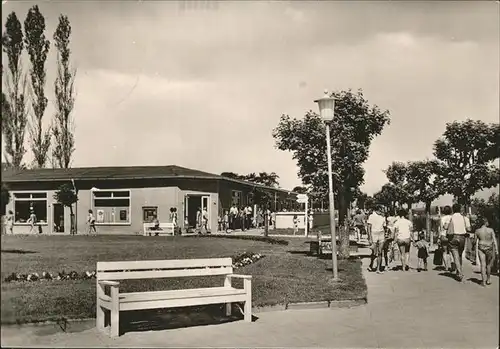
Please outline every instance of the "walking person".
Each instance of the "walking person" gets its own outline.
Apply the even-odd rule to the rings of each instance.
[[[447,235],[447,228],[451,220],[452,210],[450,206],[445,206],[443,209],[443,215],[440,221],[440,234],[438,243],[443,255],[443,263],[446,271],[452,272],[453,271],[451,251],[449,242],[453,239],[453,235]]]
[[[366,228],[365,226],[366,222],[366,217],[363,212],[359,209],[357,209],[356,214],[353,218],[355,229],[356,227],[357,233],[357,241],[361,241],[360,240],[366,233]]]
[[[226,209],[226,211],[224,211],[223,220],[223,231],[226,233],[228,233],[229,221],[229,213]]]
[[[238,209],[234,203],[230,209],[229,222],[230,228],[231,230],[235,230],[236,228],[236,223],[238,215]]]
[[[368,231],[369,241],[371,245],[372,252],[370,265],[369,267],[369,271],[375,271],[376,270],[378,274],[383,274],[382,267],[382,247],[384,243],[385,225],[385,218],[381,215],[382,211],[381,206],[377,206],[373,212],[369,217],[367,223],[368,227]],[[373,265],[376,258],[377,262],[377,268],[374,270]]]
[[[33,210],[33,208],[31,208],[30,215],[27,222],[28,223],[30,224],[30,228],[29,232],[30,234],[34,232],[36,228],[37,218]]]
[[[88,225],[88,235],[92,235],[92,231],[97,235],[96,227],[95,226],[95,222],[96,220],[92,210],[90,208],[88,211],[87,221]]]
[[[480,265],[482,280],[482,286],[490,285],[491,270],[496,257],[498,254],[498,247],[496,238],[493,229],[489,227],[489,223],[487,219],[483,217],[478,217],[478,224],[479,228],[475,232],[476,241],[475,245],[477,253],[479,256]]]
[[[417,270],[419,272],[422,270],[427,271],[427,261],[429,254],[429,245],[427,241],[425,239],[425,232],[421,231],[423,232],[419,232],[418,236],[418,240],[415,244],[415,246],[418,250],[417,255],[418,259],[418,263]]]
[[[392,260],[392,244],[394,240],[394,224],[397,219],[398,218],[392,215],[388,216],[384,219],[386,219],[386,224],[384,238],[384,242],[382,250],[385,263],[385,270],[390,270],[390,264]]]
[[[240,212],[239,210],[239,215],[241,227],[241,231],[244,232],[246,228],[246,209],[245,207],[241,207]]]
[[[409,271],[409,254],[410,250],[412,233],[413,229],[413,225],[411,221],[407,219],[408,213],[406,209],[400,209],[398,212],[398,218],[394,225],[395,241],[399,249],[400,253],[401,262],[403,271]]]
[[[13,212],[12,210],[9,210],[7,216],[6,214],[5,218],[6,234],[13,234],[14,217]]]
[[[451,250],[456,268],[458,281],[462,282],[464,277],[463,270],[463,254],[465,246],[466,238],[471,229],[471,227],[469,219],[461,213],[461,204],[453,204],[452,209],[453,213],[447,228],[447,235],[453,235],[450,244]]]

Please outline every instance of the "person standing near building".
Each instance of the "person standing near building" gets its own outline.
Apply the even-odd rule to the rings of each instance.
[[[357,229],[358,237],[358,242],[366,233],[366,217],[364,213],[363,213],[359,208],[353,218],[355,228]]]
[[[234,203],[230,209],[229,216],[229,223],[231,231],[236,229],[236,223],[238,215],[238,209]]]
[[[382,215],[382,210],[381,206],[377,205],[372,213],[369,217],[367,223],[368,227],[368,231],[369,241],[371,243],[371,247],[372,251],[371,260],[369,268],[370,271],[374,271],[373,267],[373,263],[376,258],[377,260],[377,268],[375,269],[379,274],[383,273],[382,268],[382,247],[384,243],[385,225],[386,220]]]
[[[34,232],[36,228],[37,220],[37,218],[32,207],[31,208],[30,212],[30,216],[28,219],[27,223],[31,224],[30,225],[30,229],[29,232],[30,234]]]
[[[462,282],[464,277],[463,270],[463,254],[466,240],[467,236],[471,229],[471,227],[469,219],[461,213],[461,204],[453,204],[452,209],[453,213],[447,228],[447,235],[453,235],[450,244],[452,254],[457,271],[457,275],[458,281]]]
[[[202,229],[203,233],[207,233],[209,231],[208,220],[209,222],[209,217],[208,212],[206,208],[203,208],[202,213]]]
[[[247,228],[249,229],[251,228],[252,216],[252,207],[249,205],[247,205],[246,209],[245,207],[245,212],[247,224]]]
[[[92,210],[90,208],[88,211],[87,224],[88,222],[88,235],[91,235],[92,231],[97,235],[96,227],[95,226],[95,222],[96,220]]]
[[[5,218],[6,234],[13,234],[14,217],[13,212],[12,210],[9,210],[7,216],[6,214]]]
[[[293,218],[293,230],[294,228],[293,232],[295,236],[298,232],[298,219],[297,215],[294,215]]]

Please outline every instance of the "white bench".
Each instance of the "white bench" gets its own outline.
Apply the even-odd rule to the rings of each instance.
[[[251,276],[233,274],[232,258],[211,258],[209,259],[161,260],[141,261],[107,262],[97,262],[97,293],[96,304],[97,308],[96,323],[98,330],[107,333],[112,337],[119,337],[119,317],[120,311],[181,307],[214,304],[225,304],[226,315],[231,315],[231,302],[244,302],[244,320],[251,323]],[[207,288],[120,293],[118,280],[139,279],[150,279],[182,277],[211,276],[224,275],[224,286]],[[231,281],[234,277],[244,279],[243,289],[234,288]],[[105,323],[105,310],[111,311],[109,330]],[[110,294],[106,294],[107,287],[110,287]]]
[[[155,228],[155,223],[144,223],[143,226],[143,235],[145,236],[150,235],[169,235],[173,236],[175,231],[173,223],[160,223],[159,228],[157,231]]]

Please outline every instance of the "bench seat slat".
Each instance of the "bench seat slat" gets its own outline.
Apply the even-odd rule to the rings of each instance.
[[[148,271],[113,272],[104,272],[98,273],[98,279],[107,280],[116,280],[139,279],[164,278],[179,277],[206,276],[211,276],[232,274],[232,267],[224,267],[220,268],[208,268],[186,269],[170,270]]]
[[[176,290],[158,291],[142,292],[120,293],[119,298],[121,303],[138,302],[152,300],[159,300],[176,299],[198,297],[205,297],[220,296],[238,294],[245,294],[244,289],[239,289],[231,287],[212,287],[208,288],[186,289]]]
[[[157,294],[153,296],[148,292],[136,295],[131,295],[127,297],[127,293],[122,299],[123,294],[120,294],[120,310],[123,311],[145,309],[153,309],[177,307],[191,306],[211,304],[220,304],[224,303],[245,301],[246,294],[244,290],[232,289],[217,288],[212,292],[206,291],[204,295],[197,294],[191,290],[165,291],[163,295]],[[147,295],[151,296],[148,299]]]
[[[97,271],[116,270],[127,270],[142,269],[179,268],[202,267],[210,266],[208,267],[219,266],[232,266],[232,258],[207,258],[205,259],[188,259],[166,260],[129,261],[123,262],[97,262]]]

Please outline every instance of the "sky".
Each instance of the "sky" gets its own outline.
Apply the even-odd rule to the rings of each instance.
[[[500,39],[499,3],[494,1],[470,2],[297,1],[291,2],[244,1],[224,2],[192,1],[95,1],[2,1],[2,28],[8,13],[15,11],[23,22],[29,8],[37,3],[46,19],[47,36],[51,39],[61,13],[68,16],[72,26],[71,44],[73,65],[77,69],[75,106],[76,140],[73,167],[92,166],[177,165],[213,173],[228,171],[244,174],[263,171],[278,173],[281,187],[290,189],[301,184],[297,175],[298,169],[291,153],[277,150],[271,133],[283,113],[301,119],[308,110],[318,111],[314,100],[322,96],[324,90],[362,89],[369,102],[391,112],[391,124],[372,142],[369,159],[364,165],[366,172],[363,190],[372,195],[387,181],[383,170],[394,161],[410,161],[431,158],[433,142],[444,132],[446,122],[468,118],[499,122],[499,45]],[[55,47],[51,46],[47,67],[47,95],[50,102],[45,114],[48,121],[54,114]],[[26,160],[33,158],[29,151]]]

